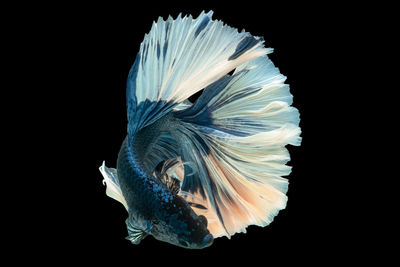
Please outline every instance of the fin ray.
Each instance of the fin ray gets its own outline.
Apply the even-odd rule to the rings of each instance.
[[[209,208],[206,215],[199,209],[197,213],[210,218],[209,229],[215,237],[224,235],[229,237],[237,232],[244,232],[247,225],[253,224],[263,226],[269,224],[277,213],[286,206],[288,182],[283,176],[290,174],[291,168],[285,165],[290,158],[285,146],[286,144],[299,145],[301,142],[298,110],[290,106],[292,99],[287,85],[284,84],[285,78],[273,65],[271,61],[265,56],[250,61],[238,67],[231,77],[226,76],[207,87],[197,101],[189,109],[175,111],[175,115],[184,122],[179,130],[182,160],[197,163],[197,175],[186,175],[181,189],[205,200]]]
[[[285,145],[299,145],[301,141],[299,123],[299,115],[297,109],[291,106],[292,100],[288,85],[284,84],[285,78],[265,55],[273,51],[264,47],[262,38],[252,36],[246,32],[240,32],[216,20],[211,20],[212,12],[203,13],[197,18],[179,16],[175,19],[169,18],[165,21],[160,18],[145,37],[129,75],[127,89],[128,131],[129,140],[144,127],[151,127],[159,119],[170,113],[172,119],[161,129],[157,128],[161,133],[157,138],[143,161],[147,169],[153,171],[161,162],[181,156],[182,163],[191,164],[175,168],[177,179],[181,181],[179,194],[190,202],[195,212],[206,217],[209,223],[209,229],[214,237],[223,236],[229,237],[237,232],[244,232],[247,225],[253,224],[265,226],[270,223],[277,212],[286,206],[288,181],[282,177],[290,174],[291,168],[285,165],[290,158]],[[189,97],[204,88],[203,93],[193,105],[186,101]],[[201,201],[190,201],[189,194]],[[233,75],[227,74],[235,69]]]
[[[130,135],[153,122],[170,111],[173,107],[220,78],[244,62],[266,54],[270,51],[264,47],[262,38],[252,37],[249,33],[232,28],[217,20],[212,20],[212,11],[207,13],[203,12],[196,18],[178,16],[174,21],[171,17],[165,21],[161,19],[154,23],[149,33],[145,37],[140,46],[140,50],[128,76],[127,89],[128,131]],[[160,103],[169,107],[160,110],[156,105],[140,105],[146,101],[150,103]]]
[[[148,233],[136,225],[136,223],[133,218],[129,217],[126,221],[127,228],[128,232],[128,236],[125,238],[130,241],[131,241],[132,244],[139,244],[148,234]]]

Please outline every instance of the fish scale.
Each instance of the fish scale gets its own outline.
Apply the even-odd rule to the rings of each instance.
[[[137,156],[128,144],[127,137],[123,143],[118,157],[117,166],[119,181],[123,193],[127,201],[129,207],[137,213],[145,217],[147,220],[154,219],[151,211],[161,208],[157,206],[164,204],[159,200],[166,200],[160,196],[163,195],[167,195],[172,197],[161,182],[146,173],[140,163]],[[156,186],[162,189],[158,192],[154,192],[154,187]]]
[[[158,221],[175,214],[179,217],[185,212],[192,212],[189,205],[179,196],[175,195],[158,179],[153,176],[146,173],[140,162],[137,155],[131,147],[136,145],[130,146],[127,138],[125,138],[120,150],[117,162],[118,178],[121,188],[129,207],[135,218],[143,217],[143,219],[150,221]]]

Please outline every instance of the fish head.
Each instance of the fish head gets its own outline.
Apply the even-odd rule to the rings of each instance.
[[[178,246],[190,249],[201,249],[210,246],[213,242],[214,239],[207,228],[207,220],[205,216],[202,215],[198,216],[186,203],[166,216],[157,223],[153,225],[151,234],[157,239]]]
[[[198,216],[195,213],[194,216],[184,221],[188,226],[186,232],[178,234],[177,237],[178,244],[177,245],[185,248],[196,249],[201,249],[212,245],[214,239],[207,228],[207,221],[206,217],[202,215]]]

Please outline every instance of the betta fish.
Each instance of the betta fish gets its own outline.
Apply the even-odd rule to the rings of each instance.
[[[198,249],[210,246],[215,238],[225,236],[229,238],[236,233],[245,232],[248,225],[267,226],[280,210],[285,208],[287,200],[288,180],[282,176],[290,175],[291,167],[285,164],[291,159],[285,145],[300,145],[299,111],[292,105],[292,96],[283,76],[267,56],[273,49],[264,47],[264,39],[228,26],[221,21],[212,19],[213,12],[202,13],[196,18],[179,15],[175,20],[171,16],[166,20],[159,18],[145,36],[127,79],[126,96],[128,125],[127,134],[119,151],[116,168],[109,168],[103,163],[100,169],[106,185],[106,194],[123,204],[128,213],[126,221],[128,240],[137,245],[148,235],[152,235],[155,239],[185,248]],[[201,95],[193,102],[188,99],[197,93]]]

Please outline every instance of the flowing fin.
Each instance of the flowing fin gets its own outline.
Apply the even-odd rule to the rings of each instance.
[[[194,20],[191,15],[183,17],[179,15],[176,19],[169,18],[165,21],[161,18],[154,22],[150,32],[146,34],[140,46],[140,50],[130,71],[127,84],[128,135],[132,138],[134,133],[157,120],[166,114],[178,104],[182,102],[192,95],[214,82],[238,66],[254,58],[267,54],[270,50],[263,47],[263,38],[255,37],[244,31],[240,32],[226,25],[222,21],[212,20],[212,11],[207,13],[203,12]]]
[[[108,168],[105,166],[105,162],[103,160],[103,164],[99,167],[99,169],[102,174],[104,178],[103,182],[106,186],[106,192],[107,196],[111,197],[119,202],[124,205],[124,206],[128,211],[128,206],[126,201],[122,194],[122,192],[119,185],[117,173],[116,169],[112,168]]]
[[[165,130],[165,135],[156,142],[157,151],[165,154],[171,151],[165,145],[169,143],[175,149],[173,154],[180,155],[183,162],[190,162],[189,168],[184,168],[184,176],[180,193],[190,203],[194,203],[193,210],[199,215],[203,215],[208,219],[210,232],[215,236],[230,236],[237,232],[245,232],[246,226],[252,224],[264,226],[270,223],[277,212],[285,207],[287,199],[286,194],[288,183],[284,176],[290,174],[291,168],[285,165],[290,158],[285,146],[286,144],[300,145],[299,117],[297,109],[290,107],[292,99],[289,90],[289,86],[284,84],[285,78],[265,55],[248,62],[238,67],[232,76],[227,75],[206,87],[203,93],[194,104],[185,109],[176,110],[172,113],[180,122]],[[188,196],[193,196],[194,202]]]
[[[206,200],[214,213],[203,214],[207,217],[212,215],[219,220],[209,224],[209,229],[215,237],[224,235],[229,236],[237,232],[244,232],[247,225],[252,224],[264,226],[270,223],[279,210],[284,208],[286,204],[287,179],[281,177],[290,174],[291,168],[285,165],[290,158],[285,146],[287,144],[300,145],[299,115],[297,109],[290,107],[292,100],[288,85],[284,84],[285,78],[266,56],[248,62],[238,67],[232,76],[226,76],[208,87],[194,104],[188,109],[175,112],[175,116],[186,122],[176,131],[180,133],[182,161],[197,162],[198,175],[185,175],[182,189]]]
[[[182,189],[177,193],[190,202],[195,212],[206,217],[208,221],[208,228],[214,237],[223,236],[230,236],[237,232],[244,232],[247,225],[253,224],[263,226],[269,224],[278,211],[284,208],[287,200],[286,193],[288,185],[287,179],[282,177],[290,174],[291,168],[285,164],[291,159],[284,145],[300,145],[299,115],[297,109],[291,106],[292,100],[288,85],[284,84],[285,78],[265,55],[273,50],[264,47],[262,38],[252,36],[248,33],[231,28],[218,21],[211,20],[212,12],[203,13],[196,19],[178,16],[174,21],[171,17],[166,21],[159,19],[145,37],[128,78],[127,90],[128,136],[130,141],[145,127],[150,127],[148,132],[156,131],[160,133],[152,142],[142,160],[146,169],[153,171],[159,163],[180,156],[185,167],[176,168]],[[204,88],[204,92],[193,105],[184,100]],[[165,123],[155,123],[162,117]],[[190,201],[189,195],[199,201]],[[233,75],[227,74],[235,69]]]

